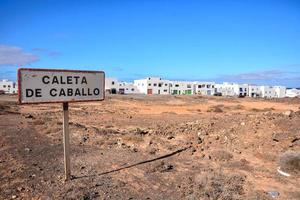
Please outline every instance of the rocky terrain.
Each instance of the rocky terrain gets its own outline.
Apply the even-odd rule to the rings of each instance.
[[[17,105],[15,96],[1,95],[0,103],[0,199],[225,199],[285,199],[300,199],[300,99],[278,99],[272,100],[240,98],[189,96],[173,96],[113,95],[100,102],[70,103],[70,124],[72,180],[64,182],[64,173],[62,137],[62,104]]]

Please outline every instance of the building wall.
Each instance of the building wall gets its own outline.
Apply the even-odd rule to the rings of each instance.
[[[215,91],[219,93],[222,93],[222,96],[248,96],[249,92],[249,85],[247,84],[241,84],[225,82],[222,84],[216,84],[215,87],[216,88]]]
[[[275,92],[276,97],[279,98],[284,98],[286,95],[286,87],[284,86],[274,86]]]
[[[145,79],[135,80],[134,81],[134,85],[138,88],[141,93],[146,94],[170,94],[170,81],[168,80],[163,80],[162,78],[158,77],[149,77]]]
[[[118,79],[114,78],[105,78],[105,91],[109,92],[110,93],[114,93],[114,94],[118,93],[119,87],[118,89],[119,85]]]
[[[215,83],[213,82],[194,82],[193,85],[194,94],[207,95],[214,95],[215,91]]]
[[[185,81],[171,81],[170,86],[170,94],[175,95],[179,95],[183,94],[188,95],[194,94],[194,87],[193,82]]]
[[[234,96],[235,94],[235,90],[233,85],[228,83],[225,83],[221,84],[216,84],[215,87],[216,88],[215,91],[222,94],[222,96]]]
[[[275,98],[276,96],[275,90],[274,87],[270,86],[261,86],[261,97],[266,98]]]
[[[248,94],[249,97],[261,97],[262,93],[261,95],[261,87],[256,85],[249,85],[249,89]]]
[[[147,80],[145,79],[141,79],[139,80],[134,80],[134,84],[142,94],[147,94]]]
[[[18,86],[15,82],[7,80],[8,79],[3,79],[5,80],[0,81],[0,90],[3,90],[5,93],[10,94],[17,94],[18,92]]]
[[[235,97],[236,96],[248,96],[249,92],[249,85],[247,84],[234,84]]]
[[[119,88],[118,92],[121,94],[136,94],[140,93],[140,92],[136,86],[133,83],[121,82],[120,81],[119,85],[118,89]]]

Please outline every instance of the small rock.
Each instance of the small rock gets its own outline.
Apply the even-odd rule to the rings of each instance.
[[[167,139],[170,140],[176,138],[173,136],[168,136]]]
[[[270,197],[275,198],[277,198],[279,196],[279,192],[275,191],[268,191],[267,193]]]
[[[12,199],[16,199],[17,197],[17,195],[12,195]]]
[[[245,124],[245,122],[242,122],[241,125],[244,126]]]
[[[34,117],[30,114],[26,115],[25,114],[25,118],[34,119]]]
[[[33,151],[29,148],[28,148],[23,149],[27,152],[30,152]]]
[[[138,150],[135,146],[132,150],[134,151],[132,152],[138,152]]]
[[[292,110],[288,110],[284,112],[283,111],[283,115],[290,117],[292,115],[293,111]]]
[[[140,135],[144,135],[148,134],[148,131],[147,130],[143,130],[139,128],[137,128],[135,132],[136,134]]]
[[[83,136],[82,139],[83,142],[85,142],[90,138],[87,136]]]
[[[200,137],[198,137],[198,144],[199,144],[203,143],[203,139]]]
[[[23,187],[19,187],[16,189],[20,192],[25,190],[25,188]]]
[[[37,175],[33,174],[28,176],[30,177],[28,178],[33,178]]]

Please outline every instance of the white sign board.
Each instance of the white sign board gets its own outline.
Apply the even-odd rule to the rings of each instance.
[[[87,71],[67,70],[45,69],[34,69],[22,68],[18,70],[19,103],[23,104],[30,103],[50,103],[82,101],[95,101],[104,99],[105,88],[105,76],[104,72],[100,71]]]

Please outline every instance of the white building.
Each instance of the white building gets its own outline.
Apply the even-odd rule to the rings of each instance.
[[[286,95],[286,87],[284,86],[274,86],[275,92],[275,97],[278,98],[284,98]]]
[[[170,81],[168,80],[163,80],[162,78],[158,77],[149,77],[147,78],[138,80],[134,80],[134,84],[141,93],[146,94],[170,94]]]
[[[286,97],[300,97],[300,89],[293,88],[291,89],[287,89],[286,92]]]
[[[105,91],[111,94],[117,94],[119,89],[118,79],[114,78],[105,78]]]
[[[138,86],[136,86],[132,83],[123,82],[119,82],[118,91],[119,94],[136,94],[140,93],[140,92],[137,87]]]
[[[249,97],[261,97],[262,93],[261,92],[261,86],[253,85],[249,85],[248,93]]]
[[[248,95],[248,91],[249,85],[247,84],[241,84],[225,82],[222,84],[216,84],[215,86],[216,90],[215,91],[222,94],[222,96],[246,96]]]
[[[214,95],[215,91],[215,83],[213,82],[194,82],[193,85],[194,85],[193,90],[194,90],[194,94],[207,95]]]
[[[183,94],[188,95],[194,94],[194,89],[193,82],[185,81],[171,81],[170,86],[170,94],[175,95],[179,95]]]
[[[275,98],[276,96],[275,88],[271,86],[260,86],[261,90],[261,97],[266,98]]]
[[[226,83],[222,83],[224,84],[216,84],[215,87],[215,92],[223,94],[221,95],[223,96],[234,96],[234,89],[233,85]]]
[[[0,90],[4,91],[5,93],[12,94],[17,94],[18,92],[18,87],[16,83],[12,81],[10,81],[6,79],[5,79],[1,81],[0,82]]]

